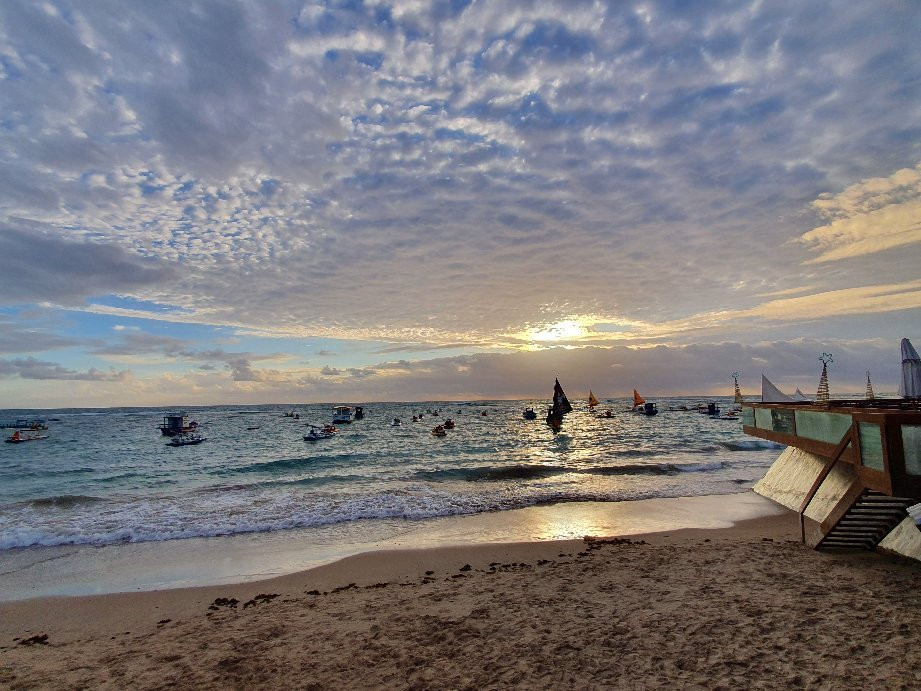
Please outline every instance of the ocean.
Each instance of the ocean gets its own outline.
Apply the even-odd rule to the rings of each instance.
[[[555,436],[543,420],[545,401],[366,403],[364,419],[340,427],[338,437],[309,442],[302,439],[310,426],[331,422],[332,405],[193,406],[183,410],[208,440],[198,446],[170,447],[158,428],[169,409],[131,408],[0,411],[0,420],[41,417],[47,421],[49,438],[22,444],[0,444],[0,552],[67,545],[98,546],[291,531],[322,532],[325,541],[337,533],[352,535],[377,521],[410,522],[570,502],[620,502],[641,499],[739,493],[751,487],[778,456],[780,445],[744,436],[740,422],[710,418],[693,410],[702,398],[658,399],[660,414],[652,417],[626,412],[630,400],[604,399],[597,410],[613,409],[613,418],[596,417],[580,401]],[[449,417],[457,424],[444,438],[431,435],[431,428]],[[538,411],[538,420],[525,420],[521,414],[527,405]],[[691,411],[668,411],[683,404]],[[731,399],[715,399],[725,409]],[[403,426],[391,425],[398,416]]]

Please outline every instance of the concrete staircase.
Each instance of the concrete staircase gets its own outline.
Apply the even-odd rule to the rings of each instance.
[[[892,497],[866,489],[856,500],[851,507],[825,535],[815,549],[832,549],[873,550],[907,515],[906,508],[918,502],[914,499],[899,497]]]

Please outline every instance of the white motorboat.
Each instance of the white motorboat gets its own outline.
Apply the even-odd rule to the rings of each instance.
[[[333,425],[340,424],[348,424],[352,422],[353,418],[353,409],[348,406],[336,406],[334,410],[332,422]]]

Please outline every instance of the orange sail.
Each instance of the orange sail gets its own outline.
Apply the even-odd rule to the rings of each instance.
[[[599,404],[599,400],[595,397],[591,390],[590,389],[590,394],[588,400],[588,404],[591,409]]]
[[[641,396],[635,388],[633,392],[634,402],[634,407],[645,404],[645,399]]]

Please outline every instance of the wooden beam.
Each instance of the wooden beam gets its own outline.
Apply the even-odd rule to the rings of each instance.
[[[859,443],[856,431],[856,425],[852,422],[851,426],[839,442],[806,494],[798,512],[799,516],[801,531],[801,541],[805,544],[805,530],[804,513],[822,484],[850,444],[857,445]]]

